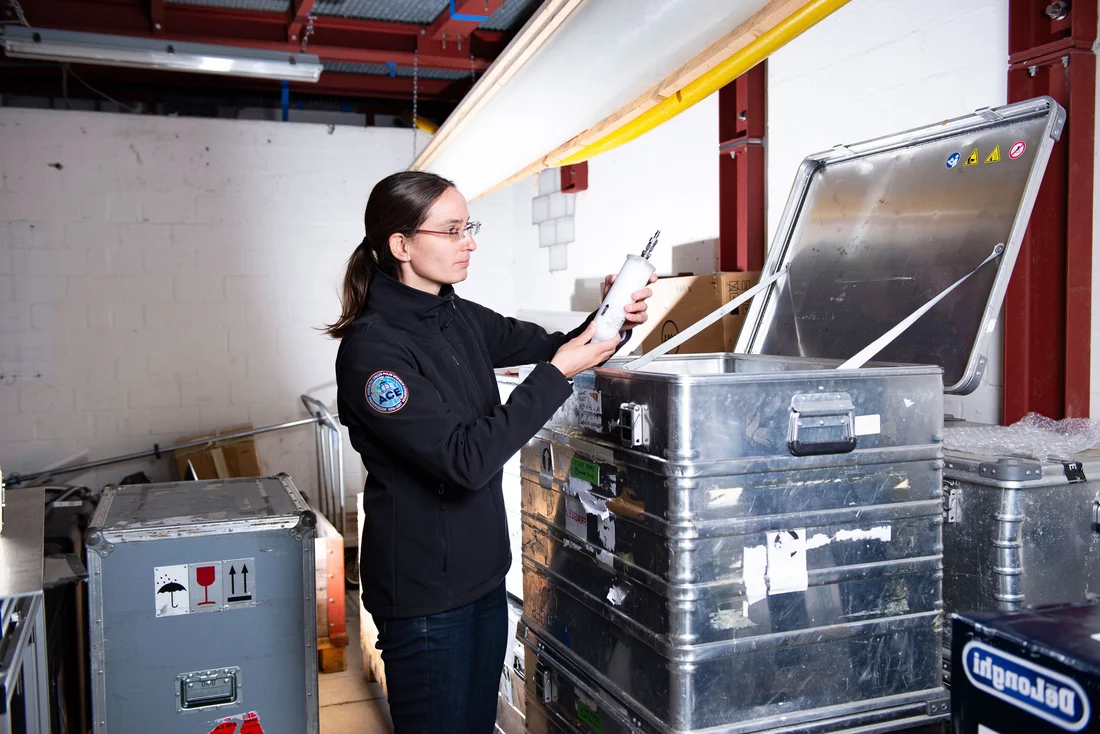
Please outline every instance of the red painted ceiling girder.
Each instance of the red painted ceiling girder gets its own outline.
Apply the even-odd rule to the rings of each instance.
[[[719,90],[719,269],[725,272],[762,270],[765,258],[765,173],[764,140],[766,125],[766,60]]]
[[[449,43],[445,51],[440,44],[422,44],[422,26],[371,20],[314,16],[314,31],[306,50],[324,59],[376,64],[391,62],[404,66],[413,66],[415,53],[419,49],[419,67],[469,71],[471,66],[469,47],[459,51],[455,43]],[[164,26],[168,36],[176,40],[278,50],[298,50],[301,42],[288,42],[288,16],[283,13],[247,11],[167,2],[164,8]],[[153,36],[146,8],[137,0],[36,0],[28,9],[28,18],[32,25],[48,28],[148,37]],[[507,41],[503,33],[477,31],[466,46],[471,46],[475,54],[473,67],[479,73],[487,69]]]
[[[1059,21],[1048,18],[1044,12],[1049,3],[1038,0],[1009,0],[1009,101],[1020,101],[1048,93],[1067,110],[1067,122],[1059,143],[1054,147],[1005,300],[1005,326],[1003,420],[1007,425],[1034,411],[1052,418],[1088,417],[1090,409],[1093,195],[1096,86],[1096,55],[1090,50],[1097,37],[1097,3],[1074,3],[1067,18]]]
[[[452,43],[457,43],[459,38],[466,36],[470,36],[483,21],[463,20],[457,19],[451,15],[468,16],[482,18],[487,17],[495,12],[502,5],[502,0],[453,0],[437,17],[427,29],[426,38],[434,40],[452,39]],[[454,13],[451,12],[451,5],[454,5]]]
[[[165,0],[149,0],[150,29],[154,36],[160,36],[165,34]]]
[[[309,14],[311,13],[317,0],[291,0],[288,10],[288,14],[289,22],[287,28],[286,39],[290,42],[297,42],[303,29],[307,22]]]

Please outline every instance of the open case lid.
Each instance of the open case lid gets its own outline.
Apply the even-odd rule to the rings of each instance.
[[[968,394],[979,386],[986,361],[980,353],[996,322],[1053,144],[1060,137],[1066,112],[1050,97],[1040,97],[859,144],[843,146],[804,159],[769,252],[762,279],[789,265],[789,272],[754,299],[735,351],[740,353],[847,360],[978,266],[1003,242],[1004,250],[908,328],[874,358],[878,362],[941,365],[946,393]]]

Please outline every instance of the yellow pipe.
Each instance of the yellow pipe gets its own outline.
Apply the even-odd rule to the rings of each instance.
[[[434,135],[438,132],[439,126],[430,121],[418,116],[416,120],[416,127],[420,130],[429,134]]]
[[[593,143],[554,164],[559,167],[582,162],[631,141],[681,113],[725,86],[801,34],[846,4],[850,0],[812,0],[708,72],[686,85],[675,94],[666,98],[640,115]]]

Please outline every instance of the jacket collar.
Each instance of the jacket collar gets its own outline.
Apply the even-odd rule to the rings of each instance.
[[[372,279],[369,287],[368,300],[368,309],[378,311],[397,321],[422,321],[429,318],[449,317],[455,297],[454,288],[450,285],[444,285],[438,296],[408,286],[387,274],[378,271]]]

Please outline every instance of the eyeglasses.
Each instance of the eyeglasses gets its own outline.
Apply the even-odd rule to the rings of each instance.
[[[420,229],[414,231],[418,233],[434,234],[448,237],[453,241],[460,241],[469,236],[475,236],[480,232],[481,222],[470,221],[464,227],[460,228],[456,226],[444,231],[439,231]]]

